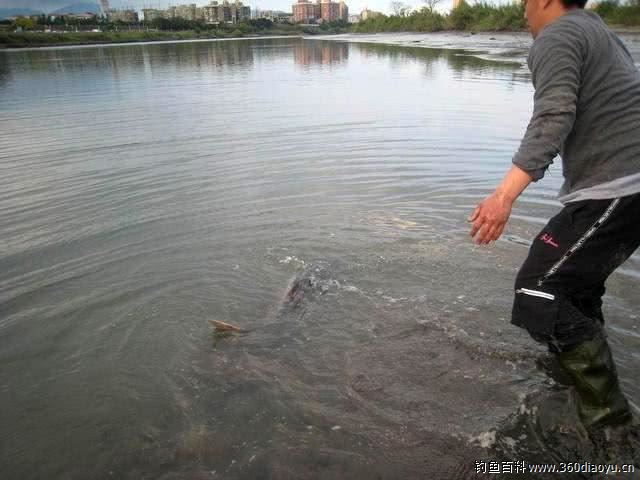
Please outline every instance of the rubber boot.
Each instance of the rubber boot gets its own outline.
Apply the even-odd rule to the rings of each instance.
[[[575,383],[577,409],[584,426],[589,430],[611,425],[616,425],[630,421],[632,417],[628,402],[620,388],[615,367],[609,346],[604,335],[599,334],[593,339],[579,344],[569,351],[557,353],[558,359],[561,366]]]

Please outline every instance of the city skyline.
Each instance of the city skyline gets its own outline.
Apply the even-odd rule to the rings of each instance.
[[[76,3],[100,3],[96,0],[0,0],[0,8],[30,8],[47,12]],[[140,12],[143,8],[159,8],[163,9],[173,6],[194,3],[199,6],[209,5],[210,0],[110,0],[111,8],[132,8]],[[347,0],[347,4],[351,13],[358,14],[365,9],[377,11],[387,14],[391,13],[391,0]],[[248,0],[242,3],[250,6],[252,10],[275,10],[291,13],[293,1],[289,0]],[[436,8],[440,11],[447,11],[451,8],[453,0],[442,0]],[[402,3],[418,9],[426,5],[422,0],[408,0]],[[498,0],[494,3],[508,3],[508,0]]]

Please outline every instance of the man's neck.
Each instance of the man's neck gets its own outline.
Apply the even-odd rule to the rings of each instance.
[[[548,13],[544,25],[543,29],[549,25],[553,23],[566,14],[572,12],[576,11],[583,10],[577,7],[566,8],[560,4],[556,4]]]

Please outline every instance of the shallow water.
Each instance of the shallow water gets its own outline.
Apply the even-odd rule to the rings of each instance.
[[[0,52],[0,458],[0,466],[13,478],[470,478],[476,459],[508,457],[506,433],[494,443],[491,432],[528,421],[519,411],[525,397],[555,386],[540,363],[545,351],[509,323],[513,279],[532,237],[559,207],[554,196],[561,182],[559,165],[520,198],[504,238],[489,248],[472,246],[465,217],[501,178],[528,122],[532,89],[523,59],[529,39],[519,35],[495,36],[496,40],[445,36],[384,35],[326,40],[282,39],[135,45]],[[640,388],[636,385],[640,259],[637,255],[609,280],[605,314],[624,389],[635,404],[640,404]],[[207,319],[225,320],[250,330],[247,334],[215,338]],[[302,294],[292,304],[285,292],[298,281]],[[517,455],[532,451],[530,438],[519,439]]]

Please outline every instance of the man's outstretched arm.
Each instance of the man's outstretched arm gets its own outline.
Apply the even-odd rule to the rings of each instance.
[[[578,92],[581,80],[581,46],[571,31],[548,32],[538,37],[532,46],[528,60],[535,89],[533,114],[519,148],[513,159],[513,165],[497,189],[478,205],[469,219],[473,224],[470,234],[476,244],[486,244],[499,238],[503,231],[511,212],[512,205],[521,192],[533,181],[537,181],[541,179],[573,128],[576,116]]]
[[[502,233],[510,215],[512,206],[517,198],[533,180],[529,174],[514,164],[494,192],[486,198],[477,206],[472,214],[467,220],[473,224],[470,233],[476,244],[486,244],[499,238]]]

